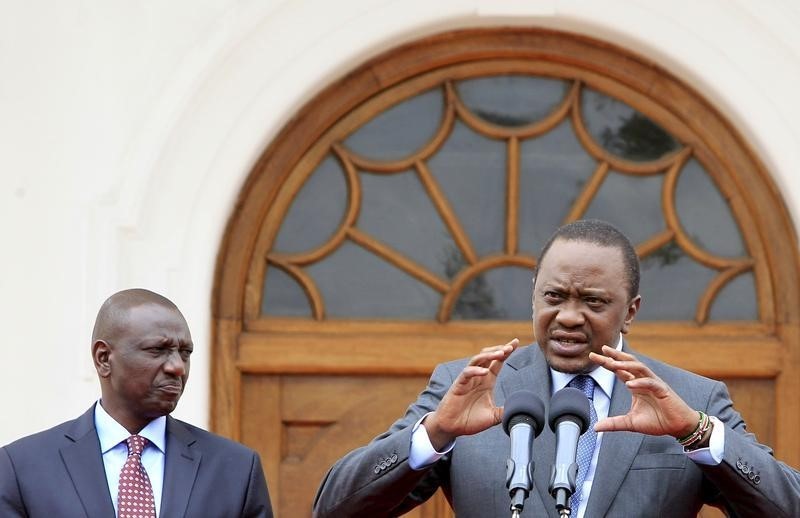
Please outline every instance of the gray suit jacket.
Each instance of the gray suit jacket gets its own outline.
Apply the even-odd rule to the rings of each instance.
[[[94,428],[94,406],[80,417],[45,431],[23,438],[0,449],[0,517],[58,518],[113,518],[115,514],[103,464],[98,436]],[[272,517],[269,495],[258,455],[244,446],[167,416],[166,457],[160,516],[166,518],[185,517]]]
[[[772,451],[746,432],[743,418],[734,410],[725,385],[636,354],[692,407],[718,417],[725,423],[725,458],[719,466],[701,466],[690,460],[676,440],[667,436],[649,436],[628,432],[611,432],[604,434],[585,517],[694,517],[704,503],[725,507],[730,515],[800,517],[800,473],[774,459]],[[508,516],[510,500],[505,485],[506,462],[511,442],[499,425],[478,434],[458,438],[452,451],[426,470],[413,471],[408,464],[412,426],[426,413],[435,409],[445,392],[467,363],[465,359],[437,366],[426,389],[391,428],[366,446],[349,453],[330,469],[315,498],[314,513],[315,517],[396,516],[423,502],[441,486],[458,516],[481,518]],[[498,378],[495,390],[496,404],[503,405],[507,396],[520,389],[533,390],[545,403],[551,399],[551,383],[548,367],[537,344],[516,350],[507,360]],[[547,491],[555,447],[555,436],[547,426],[534,443],[534,488],[523,511],[523,517],[557,517],[554,500]],[[631,404],[631,394],[621,383],[615,383],[608,415],[626,414]]]

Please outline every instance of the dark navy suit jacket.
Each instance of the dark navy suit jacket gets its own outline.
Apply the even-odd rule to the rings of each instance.
[[[60,518],[111,518],[115,515],[94,422],[94,405],[85,413],[76,419],[39,433],[23,438],[0,449],[0,513],[1,517]],[[166,454],[160,518],[186,517],[273,517],[264,474],[257,453],[239,444],[168,416],[166,427]]]

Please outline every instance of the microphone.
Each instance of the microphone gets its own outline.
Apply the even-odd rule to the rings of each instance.
[[[532,459],[532,451],[533,439],[543,430],[544,416],[544,405],[541,399],[531,391],[522,390],[513,393],[506,399],[504,407],[503,430],[511,437],[511,446],[510,457],[507,461],[507,478],[506,482],[511,500],[512,517],[518,517],[524,507],[524,501],[528,496],[533,486],[533,479],[534,463]]]
[[[571,387],[565,387],[554,394],[551,400],[549,412],[549,426],[556,434],[556,452],[555,463],[551,471],[549,491],[556,501],[556,508],[560,516],[569,516],[571,510],[569,501],[576,488],[576,482],[578,467],[576,460],[578,442],[580,435],[586,431],[590,423],[590,417],[589,400],[582,391]]]

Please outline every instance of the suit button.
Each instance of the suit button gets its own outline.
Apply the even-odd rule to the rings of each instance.
[[[398,458],[397,454],[393,454],[390,459],[391,462],[393,463],[397,462]]]
[[[385,470],[387,466],[387,464],[385,460],[383,462],[382,460],[380,464],[379,465],[381,470]]]
[[[374,471],[375,474],[379,474],[380,473],[380,469],[379,466],[375,466],[373,471]]]
[[[751,470],[748,474],[748,477],[751,481],[755,479],[756,475],[754,472],[754,471]]]
[[[756,474],[754,478],[753,477],[753,481],[757,486],[760,482],[760,474]]]
[[[740,471],[743,467],[743,465],[741,459],[738,459],[736,463],[737,470],[738,468]]]

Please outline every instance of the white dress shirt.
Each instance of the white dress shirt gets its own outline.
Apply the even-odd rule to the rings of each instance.
[[[98,436],[109,490],[116,514],[118,510],[118,491],[120,474],[128,456],[128,449],[125,441],[131,434],[102,408],[99,400],[95,407],[94,421]],[[156,516],[160,516],[160,508],[163,483],[166,441],[166,417],[162,416],[152,421],[137,434],[148,439],[149,443],[144,450],[141,457],[142,462],[152,486],[156,510]]]
[[[433,448],[425,428],[421,423],[428,414],[426,414],[414,426],[411,442],[409,464],[411,468],[417,470],[425,468],[439,459],[454,448],[455,440],[439,453]],[[599,421],[609,416],[610,400],[616,378],[613,372],[599,366],[592,371],[588,373],[594,380],[596,384],[593,400],[594,407]],[[691,460],[699,464],[712,465],[717,465],[722,461],[724,449],[724,426],[717,418],[712,416],[714,427],[711,435],[709,447],[696,450],[686,453]],[[604,432],[598,433],[593,455],[589,469],[582,486],[581,499],[577,512],[572,513],[577,518],[584,518],[588,499],[590,494],[595,471]],[[567,385],[577,374],[567,374],[550,369],[553,394]],[[614,349],[622,350],[622,337],[621,333]]]

